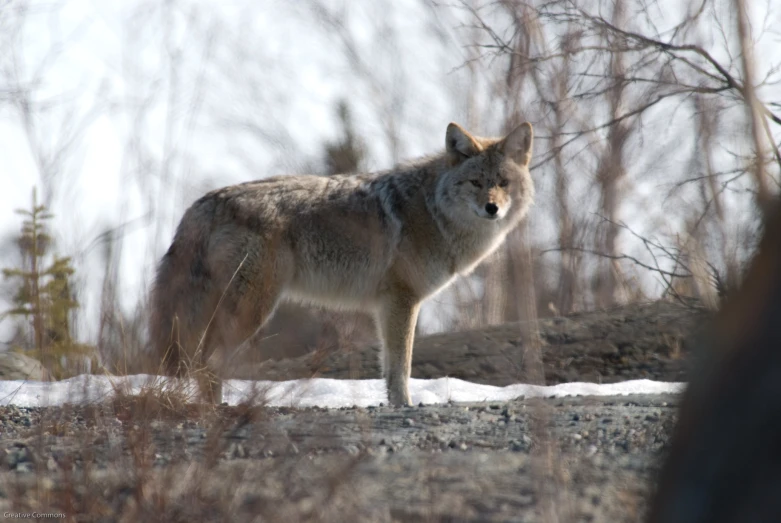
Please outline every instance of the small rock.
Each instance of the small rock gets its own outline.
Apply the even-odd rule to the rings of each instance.
[[[409,427],[414,426],[414,420],[410,418],[405,418],[403,421],[403,425]]]
[[[313,498],[310,497],[302,499],[298,503],[298,509],[301,514],[310,514],[314,511],[317,506],[317,502]]]
[[[29,462],[22,462],[17,464],[15,470],[20,473],[28,473],[33,471],[34,467],[33,463]]]
[[[243,459],[247,457],[247,451],[242,443],[232,443],[229,449],[228,456],[233,459]]]
[[[49,374],[38,360],[13,351],[4,351],[0,353],[0,379],[5,380],[24,380],[45,381],[49,378]]]
[[[5,461],[9,469],[13,470],[18,468],[19,464],[26,463],[32,463],[35,461],[32,452],[26,444],[21,442],[15,442],[6,451]]]

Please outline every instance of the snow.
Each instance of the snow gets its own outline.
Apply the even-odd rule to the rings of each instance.
[[[610,396],[637,394],[681,393],[685,383],[660,382],[648,380],[634,380],[609,384],[577,382],[548,386],[517,384],[501,387],[473,383],[454,378],[410,379],[411,400],[415,404],[432,404],[449,402],[486,402],[505,401],[521,397]],[[233,380],[225,380],[223,387],[224,400],[234,406],[251,397],[260,398],[270,406],[310,407],[314,406],[332,408],[351,406],[367,407],[387,401],[384,381],[379,379],[361,380],[345,380],[315,378],[307,380],[297,380],[280,382]],[[147,375],[121,376],[95,376],[84,375],[57,382],[0,381],[0,405],[15,405],[21,407],[56,406],[66,403],[74,404],[103,401],[111,398],[116,390],[136,395],[146,387],[170,387],[181,386],[185,392],[195,394],[196,389],[193,381],[180,382],[173,379]]]

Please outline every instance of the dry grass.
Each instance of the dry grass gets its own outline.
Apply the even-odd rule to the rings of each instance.
[[[156,380],[146,383],[136,395],[118,386],[109,400],[98,404],[42,409],[31,434],[19,443],[34,456],[46,456],[55,446],[54,458],[45,462],[32,458],[33,473],[4,475],[2,486],[8,497],[6,508],[14,512],[61,513],[70,521],[179,521],[244,520],[252,513],[257,520],[276,519],[279,507],[270,502],[253,502],[257,480],[247,483],[246,475],[253,473],[233,466],[234,460],[248,457],[238,435],[251,424],[257,432],[267,419],[261,393],[253,394],[237,406],[231,407],[194,402],[193,387],[183,380]],[[271,476],[281,475],[274,467],[290,468],[291,463],[268,460],[255,462],[252,466]],[[354,464],[335,471],[325,486],[328,491],[335,490]],[[187,437],[200,439],[197,456],[188,455]]]

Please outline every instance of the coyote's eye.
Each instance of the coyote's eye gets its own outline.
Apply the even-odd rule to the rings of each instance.
[[[508,186],[509,185],[509,181],[505,179],[499,183],[500,188],[501,187],[504,188]]]
[[[473,186],[478,188],[482,188],[482,187],[481,183],[477,180],[470,180],[470,182]]]

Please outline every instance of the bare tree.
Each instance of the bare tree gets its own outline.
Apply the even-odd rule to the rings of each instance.
[[[739,195],[741,190],[757,195],[758,204],[778,184],[779,166],[775,134],[781,130],[771,105],[753,94],[778,80],[778,64],[769,64],[758,81],[743,61],[747,53],[735,53],[731,40],[737,33],[720,6],[706,1],[692,4],[678,21],[663,20],[657,6],[640,3],[566,2],[460,3],[484,37],[478,45],[485,68],[498,75],[507,70],[521,80],[509,86],[508,98],[523,105],[526,117],[548,133],[538,133],[534,176],[538,181],[553,177],[553,192],[540,191],[537,208],[557,209],[558,215],[549,215],[559,232],[556,252],[560,253],[556,278],[561,297],[572,289],[591,290],[592,297],[580,296],[582,303],[602,306],[646,294],[623,276],[630,258],[641,259],[643,246],[622,240],[620,224],[628,217],[627,205],[641,205],[638,188],[650,195],[650,215],[640,227],[641,238],[659,234],[655,224],[667,222],[667,248],[681,252],[666,262],[668,269],[685,258],[697,257],[709,278],[715,274],[721,282],[732,286],[752,249],[750,232],[759,222],[759,214],[743,213],[749,220],[736,225],[732,209],[755,205]],[[755,141],[773,152],[772,157],[756,152],[747,164],[731,129],[750,121]],[[699,194],[699,209],[686,205],[666,212],[651,203],[687,201]],[[691,141],[696,136],[694,163],[687,163],[682,145]],[[697,115],[671,128],[669,115]],[[562,298],[554,304],[557,310],[570,310],[573,301]],[[531,241],[548,242],[546,233],[538,233]],[[741,113],[743,107],[753,107],[747,120]],[[688,190],[693,181],[701,185],[695,194]],[[659,190],[668,182],[672,188],[666,195]],[[692,177],[689,167],[694,166],[701,172]],[[744,175],[763,168],[763,174]],[[743,14],[738,28],[747,25]]]

